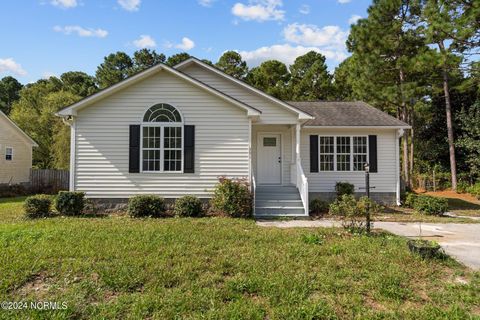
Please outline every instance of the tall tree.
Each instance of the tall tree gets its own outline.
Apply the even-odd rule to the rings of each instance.
[[[280,99],[287,100],[291,100],[291,95],[288,90],[288,82],[290,78],[290,74],[285,64],[276,60],[269,60],[264,62],[259,66],[252,69],[250,71],[246,78],[247,83],[271,95]]]
[[[173,66],[182,62],[190,58],[191,57],[188,53],[184,52],[180,52],[182,53],[175,54],[167,58],[166,64],[173,67]]]
[[[354,72],[355,56],[350,56],[339,64],[335,69],[332,82],[334,99],[342,101],[345,100],[355,100],[352,84],[352,80],[354,79],[354,75],[352,73]]]
[[[166,58],[163,53],[158,54],[155,50],[151,50],[146,48],[135,51],[133,55],[133,68],[132,73],[139,72],[155,65],[159,63],[164,63]]]
[[[304,55],[297,57],[294,62],[290,67],[291,78],[289,85],[293,100],[327,100],[334,96],[332,83],[332,76],[328,73],[325,56],[314,51],[310,51]]]
[[[421,10],[419,13],[421,23],[418,28],[423,33],[427,43],[433,45],[437,46],[440,56],[439,62],[441,69],[441,81],[444,94],[446,119],[450,161],[450,165],[452,189],[456,191],[457,183],[457,167],[455,149],[455,142],[451,99],[450,94],[450,78],[452,69],[456,69],[463,58],[462,54],[478,36],[478,20],[480,16],[477,2],[473,0],[420,0]]]
[[[248,68],[246,62],[242,60],[241,56],[238,52],[232,51],[226,51],[219,59],[215,66],[227,74],[239,79],[243,79],[248,73]]]
[[[67,91],[71,92],[73,94],[81,97],[85,97],[94,93],[98,91],[98,88],[95,81],[95,78],[83,72],[75,71],[71,71],[69,72],[65,72],[59,77],[63,84],[63,88]]]
[[[10,76],[6,76],[0,80],[0,110],[7,115],[10,113],[13,102],[19,99],[19,93],[23,86],[23,85],[14,78]]]
[[[359,95],[372,95],[365,99],[381,109],[396,113],[398,117],[408,123],[411,122],[413,114],[413,105],[410,101],[422,94],[417,91],[418,69],[418,56],[428,49],[425,45],[412,26],[416,23],[415,16],[411,13],[410,0],[375,0],[368,10],[368,18],[359,20],[353,27],[347,43],[349,50],[353,52],[357,77],[352,84],[353,90]],[[412,169],[408,162],[414,158],[409,158],[409,135],[412,143],[413,135],[407,132],[403,137],[402,173],[405,181],[410,185]]]
[[[133,65],[133,61],[126,53],[122,52],[117,52],[109,55],[104,58],[104,62],[97,68],[96,73],[96,78],[100,88],[102,89],[112,85],[121,81],[125,79],[131,74]]]
[[[459,116],[460,123],[464,133],[458,138],[458,145],[465,154],[466,156],[466,163],[468,164],[470,176],[474,178],[480,178],[480,99],[468,109],[463,109]]]

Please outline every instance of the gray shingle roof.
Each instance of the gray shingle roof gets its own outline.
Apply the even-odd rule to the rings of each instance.
[[[288,101],[288,103],[301,110],[310,114],[316,118],[305,122],[305,126],[381,126],[404,127],[408,127],[409,125],[375,108],[364,102],[359,101],[353,102],[341,102],[319,101],[308,102]]]

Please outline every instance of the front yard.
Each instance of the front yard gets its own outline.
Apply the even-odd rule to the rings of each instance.
[[[424,261],[408,252],[405,239],[387,234],[377,234],[371,237],[351,235],[340,229],[281,229],[257,227],[253,220],[223,218],[202,218],[134,219],[124,216],[110,216],[102,218],[52,218],[37,220],[22,220],[22,199],[0,199],[0,301],[51,301],[66,302],[66,310],[47,311],[23,310],[0,310],[0,318],[52,317],[99,318],[200,318],[231,319],[406,318],[416,319],[480,317],[480,273],[471,272],[451,259]]]

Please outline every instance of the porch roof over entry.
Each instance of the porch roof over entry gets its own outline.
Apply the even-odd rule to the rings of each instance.
[[[288,103],[314,116],[315,118],[306,122],[303,126],[320,127],[385,127],[409,129],[411,127],[404,122],[383,112],[364,102],[358,101],[353,102],[325,101],[297,102],[299,101],[288,101]]]

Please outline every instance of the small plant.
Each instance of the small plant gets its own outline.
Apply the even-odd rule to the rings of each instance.
[[[350,183],[346,182],[337,182],[335,186],[335,190],[337,195],[337,198],[341,198],[344,195],[353,195],[354,193],[354,185]]]
[[[407,192],[406,198],[404,204],[405,207],[410,208],[414,208],[414,204],[416,199],[417,199],[418,195],[414,193],[409,192],[408,194]]]
[[[323,244],[323,240],[322,237],[315,234],[303,234],[302,237],[303,242],[307,244],[315,244],[319,245]]]
[[[423,258],[425,259],[429,258],[440,257],[442,253],[440,249],[441,249],[441,247],[437,242],[433,241],[425,240],[421,239],[418,239],[414,240],[409,240],[408,242],[408,246],[411,252],[418,254]]]
[[[217,213],[233,217],[249,217],[252,212],[252,196],[248,187],[248,184],[243,180],[235,180],[222,177],[219,181],[215,188],[213,197],[211,201],[212,209]]]
[[[367,209],[372,214],[380,211],[381,207],[372,200],[366,197],[362,197],[357,201],[353,195],[344,195],[339,199],[335,200],[329,207],[329,213],[333,215],[340,216],[342,219],[342,226],[351,232],[357,232],[361,233],[365,231],[367,226],[366,215],[367,217]]]
[[[322,200],[318,198],[311,200],[309,206],[310,212],[316,215],[327,213],[329,209],[329,204],[325,201]]]
[[[203,215],[202,203],[200,199],[194,196],[187,195],[179,198],[175,201],[174,212],[176,216],[185,217],[198,217]]]
[[[165,202],[163,198],[158,196],[152,195],[139,195],[130,198],[128,202],[128,206],[127,211],[130,216],[135,218],[140,217],[161,217],[165,215]]]
[[[51,211],[51,207],[52,203],[51,196],[42,194],[31,196],[26,198],[23,205],[26,218],[37,218],[46,217],[50,215]]]
[[[477,182],[477,183],[467,188],[467,192],[478,199],[480,199],[480,182]]]
[[[416,197],[414,201],[413,208],[419,213],[429,215],[441,215],[448,210],[448,203],[447,199],[443,198],[434,197],[425,195],[421,195]]]
[[[82,214],[85,206],[85,194],[82,192],[78,192],[60,191],[56,197],[55,202],[55,207],[58,212],[63,215],[70,216],[78,216]]]
[[[468,183],[464,181],[459,181],[457,185],[457,193],[465,193],[469,192],[467,191],[469,187],[470,187]]]

